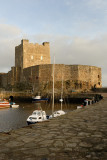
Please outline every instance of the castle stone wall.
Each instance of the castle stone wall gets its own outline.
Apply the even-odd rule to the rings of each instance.
[[[7,86],[7,73],[0,73],[0,87],[2,88],[3,86],[3,88]]]
[[[99,88],[103,87],[102,86],[102,79],[101,68],[95,67],[91,67],[91,83],[94,87]]]
[[[33,84],[38,83],[39,79],[39,66],[37,65],[38,66],[34,66],[23,69],[23,80],[21,81],[31,83]]]
[[[7,84],[10,85],[12,84],[12,70],[10,70],[7,74]]]
[[[39,68],[39,80],[40,82],[44,82],[45,80],[45,82],[52,81],[53,77],[53,65],[51,64],[47,65],[49,64],[45,65],[40,65]]]
[[[22,67],[11,67],[11,85],[13,85],[20,82],[21,68]]]
[[[90,85],[94,87],[95,86],[99,88],[102,87],[101,78],[101,68],[99,68],[94,66],[90,66],[84,65],[86,66],[82,65],[78,65],[78,80],[88,82]]]
[[[23,68],[23,43],[19,44],[21,45],[15,47],[15,67],[19,67]]]
[[[69,65],[59,64],[55,64],[54,66],[55,70],[54,79],[55,83],[59,81],[61,82],[63,78],[63,81],[66,81],[68,88],[73,89],[80,89],[78,90],[90,89],[96,86],[97,87],[101,88],[102,87],[101,78],[101,68],[95,67],[96,66],[79,65]],[[53,81],[53,65],[40,65],[39,68],[39,83],[51,81]]]
[[[22,69],[27,68],[31,66],[39,65],[44,64],[50,64],[50,47],[48,42],[44,42],[42,45],[30,43],[29,42],[28,40],[22,40],[20,45],[16,47],[15,48],[15,66],[17,67],[21,67]]]

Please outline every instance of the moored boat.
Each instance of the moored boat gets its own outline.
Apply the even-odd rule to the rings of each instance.
[[[11,105],[11,108],[19,108],[19,105],[15,104]]]
[[[6,99],[2,100],[0,98],[0,108],[9,108],[10,106],[10,104]]]
[[[41,98],[41,96],[34,96],[36,97],[32,97],[32,101],[35,102],[48,101],[48,98]]]
[[[13,108],[19,108],[19,105],[14,102],[10,102],[10,107]]]
[[[49,119],[60,116],[66,114],[66,112],[62,110],[62,106],[63,98],[62,99],[63,93],[63,74],[62,77],[62,85],[61,94],[61,98],[59,100],[61,103],[61,110],[55,111],[54,110],[54,83],[55,79],[54,81],[55,77],[54,78],[55,74],[55,65],[54,67],[55,63],[55,55],[54,57],[53,70],[53,98],[52,111],[52,115],[49,116]]]
[[[54,118],[59,116],[67,114],[66,113],[66,112],[62,110],[58,110],[58,111],[53,112],[53,115],[50,115],[49,118],[53,118],[54,116]]]
[[[46,121],[48,119],[45,111],[40,110],[37,110],[33,111],[32,115],[30,115],[27,119],[28,126],[30,124],[34,124],[34,123]]]

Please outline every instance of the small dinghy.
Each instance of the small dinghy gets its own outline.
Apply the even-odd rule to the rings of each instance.
[[[15,102],[10,102],[10,107],[13,108],[19,108],[19,104],[18,106]]]
[[[15,104],[11,105],[12,108],[19,108],[19,105]]]

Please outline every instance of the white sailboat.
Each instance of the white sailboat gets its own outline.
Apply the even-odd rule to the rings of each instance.
[[[62,82],[61,95],[61,99],[59,100],[61,103],[61,111],[62,109],[63,96],[63,71],[62,74]]]
[[[53,97],[52,110],[52,117],[54,117],[54,78],[55,66],[55,55],[54,57],[53,70]],[[50,117],[51,119],[51,116]]]
[[[61,95],[61,99],[59,100],[61,103],[61,110],[56,111],[55,115],[53,116],[57,116],[55,117],[60,116],[66,114],[66,112],[62,110],[63,97],[63,71],[62,73],[62,86]]]
[[[54,110],[54,80],[55,66],[55,55],[54,57],[53,70],[53,98],[52,111],[52,115],[49,116],[49,118],[52,118],[60,116],[65,114],[66,113],[62,110],[62,106],[63,98],[62,100],[63,88],[63,80],[62,83],[62,89],[60,103],[61,101],[61,110],[55,111]]]

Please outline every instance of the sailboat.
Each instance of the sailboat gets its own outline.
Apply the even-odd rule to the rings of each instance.
[[[62,110],[62,106],[63,98],[63,74],[62,76],[62,84],[61,97],[59,101],[61,102],[61,110],[55,111],[54,113],[54,117],[56,117],[66,114],[65,111]]]
[[[58,111],[54,111],[54,73],[55,73],[55,56],[54,56],[54,64],[53,64],[53,105],[52,105],[52,115],[49,116],[49,118],[59,117],[58,116],[64,115],[66,113],[62,110],[62,102],[63,102],[62,95],[63,94],[63,81],[62,81],[62,92],[61,92],[61,99],[60,99],[60,102],[61,102],[61,110],[58,110]],[[63,79],[62,80],[63,80]]]
[[[62,86],[61,95],[61,99],[58,100],[61,102],[61,111],[62,109],[63,96],[63,73],[62,75]]]

